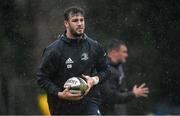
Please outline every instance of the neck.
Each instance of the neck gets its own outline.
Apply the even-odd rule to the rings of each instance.
[[[67,30],[66,35],[68,39],[73,39],[74,38],[81,39],[83,35],[78,37],[73,36],[71,32]]]

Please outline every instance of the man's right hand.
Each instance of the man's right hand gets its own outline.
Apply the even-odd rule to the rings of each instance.
[[[63,99],[68,100],[75,101],[80,100],[84,97],[80,94],[74,94],[70,93],[69,89],[67,88],[61,92],[58,92],[58,97]]]
[[[137,86],[136,84],[133,88],[133,93],[134,93],[136,97],[142,97],[140,96],[144,97],[147,97],[149,92],[149,88],[144,86],[147,84],[144,83],[138,87]]]

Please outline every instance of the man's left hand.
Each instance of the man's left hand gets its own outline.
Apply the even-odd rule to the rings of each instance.
[[[87,75],[82,75],[86,80],[87,82],[88,88],[85,93],[84,95],[87,95],[90,90],[94,85],[94,80],[92,79],[93,78]]]

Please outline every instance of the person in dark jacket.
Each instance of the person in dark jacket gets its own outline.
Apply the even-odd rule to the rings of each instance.
[[[100,93],[98,85],[105,80],[108,75],[108,72],[106,62],[106,54],[103,48],[97,41],[93,40],[87,36],[84,32],[85,26],[84,15],[84,11],[80,8],[76,7],[72,7],[65,10],[64,15],[64,24],[66,29],[64,33],[60,36],[59,36],[57,40],[45,48],[40,66],[37,72],[37,81],[41,88],[42,88],[46,91],[48,98],[48,103],[51,115],[56,115],[61,114],[65,115],[72,114],[70,115],[77,114],[91,114],[96,115],[100,114],[98,106],[99,99]],[[89,88],[84,95],[78,94],[74,94],[70,93],[68,89],[63,88],[65,81],[72,77],[78,77],[82,76],[83,75],[87,82]],[[96,70],[97,72],[94,76],[93,74],[93,70]]]
[[[147,97],[147,95],[149,92],[148,88],[143,84],[138,87],[135,85],[132,90],[133,91],[128,91],[127,86],[126,88],[126,83],[124,80],[124,74],[122,66],[122,64],[126,62],[126,58],[128,57],[128,53],[127,48],[124,42],[116,39],[114,39],[108,50],[108,56],[107,63],[109,67],[108,69],[110,70],[110,78],[108,78],[106,82],[102,84],[101,89],[102,98],[101,111],[102,114],[124,114],[124,107],[120,107],[123,106],[120,104],[124,103],[128,103],[127,102],[132,100],[135,98],[143,96],[143,97]]]

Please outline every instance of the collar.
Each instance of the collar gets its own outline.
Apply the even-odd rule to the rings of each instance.
[[[87,39],[89,37],[84,33],[81,39],[74,39],[76,38],[73,39],[67,38],[66,34],[66,30],[61,36],[60,34],[60,38],[64,41],[68,43],[77,43],[78,41],[78,43]]]

